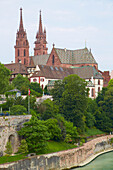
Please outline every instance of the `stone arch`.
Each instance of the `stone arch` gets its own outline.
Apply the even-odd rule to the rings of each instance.
[[[17,147],[18,143],[17,145],[18,138],[17,133],[16,135],[16,131],[15,133],[10,133],[9,138],[8,136],[8,141],[11,142],[13,153],[17,152]]]

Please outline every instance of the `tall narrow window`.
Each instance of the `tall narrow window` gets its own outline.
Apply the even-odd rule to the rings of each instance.
[[[92,89],[92,97],[94,97],[94,89]]]
[[[26,56],[26,50],[24,48],[24,56]]]
[[[26,64],[26,59],[24,59],[24,64]]]
[[[54,54],[52,57],[52,63],[54,66]]]
[[[100,92],[100,87],[98,87],[98,92]]]
[[[19,55],[19,48],[18,50],[18,57]]]

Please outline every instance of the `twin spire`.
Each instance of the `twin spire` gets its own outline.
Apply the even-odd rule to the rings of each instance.
[[[47,54],[48,47],[47,49],[46,45],[47,44],[46,37],[46,31],[45,27],[43,31],[42,24],[41,11],[40,9],[39,22],[39,29],[36,35],[36,41],[34,42],[35,46],[34,51],[34,55],[43,55]],[[16,46],[21,45],[21,48],[22,46],[21,50],[24,50],[22,48],[26,48],[25,47],[25,45],[29,44],[28,41],[29,40],[25,41],[25,37],[27,38],[26,30],[25,32],[24,30],[23,21],[22,12],[22,8],[20,8],[20,20],[19,31],[17,31],[17,39],[16,43],[17,43],[15,47],[16,49]],[[19,57],[20,53],[20,49],[19,48],[17,53],[16,51],[16,55],[18,54]],[[25,55],[27,52],[23,52],[23,51],[21,53],[24,54],[24,56],[25,58]]]
[[[22,13],[22,8],[20,8],[20,23],[19,30],[24,30],[23,24]],[[41,11],[40,9],[40,11],[39,24],[39,34],[42,33],[43,33],[42,24]],[[46,33],[46,29],[44,27],[44,33]]]

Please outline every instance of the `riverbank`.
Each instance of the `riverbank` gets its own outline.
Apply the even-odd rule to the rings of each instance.
[[[17,170],[33,169],[37,169],[41,170],[43,169],[48,170],[53,169],[57,170],[70,169],[76,167],[83,166],[87,164],[101,154],[113,150],[113,147],[111,143],[110,144],[110,139],[113,138],[113,135],[106,135],[108,136],[99,137],[90,141],[86,143],[82,146],[77,148],[67,150],[54,153],[37,156],[30,157],[23,160],[18,160],[20,161],[4,164],[0,165],[0,169],[2,169],[4,168],[8,170],[12,169]]]
[[[91,162],[99,156],[106,153],[111,152],[113,151],[113,147],[112,149],[107,149],[109,150],[104,151],[92,156],[83,162],[78,165],[78,167],[82,167],[85,166]]]

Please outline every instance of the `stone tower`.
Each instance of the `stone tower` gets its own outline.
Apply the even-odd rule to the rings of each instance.
[[[47,49],[46,44],[47,44],[46,37],[46,29],[44,29],[44,32],[42,26],[41,12],[40,10],[39,24],[39,29],[36,35],[36,41],[34,42],[35,46],[34,51],[34,56],[38,55],[42,55],[47,54],[48,47]]]
[[[29,65],[29,43],[27,37],[26,31],[24,29],[23,25],[22,12],[22,8],[20,8],[20,21],[19,30],[17,30],[16,39],[16,45],[14,46],[15,50],[15,63],[21,63],[25,65]]]

